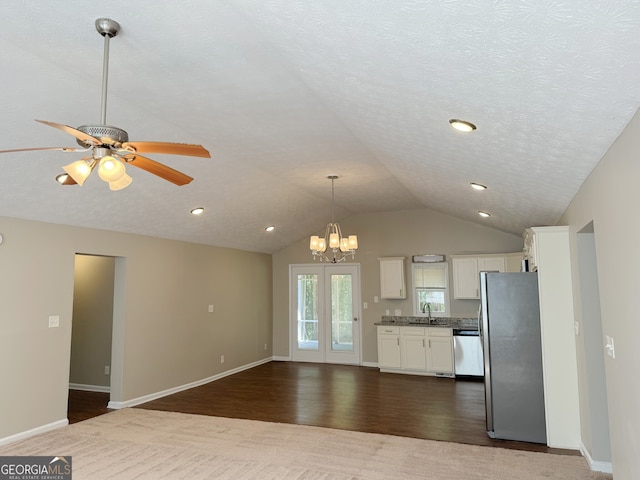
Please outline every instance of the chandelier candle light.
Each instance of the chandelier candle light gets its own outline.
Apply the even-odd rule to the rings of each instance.
[[[330,175],[326,177],[331,180],[332,186],[332,221],[327,225],[324,237],[314,236],[310,236],[310,249],[314,258],[319,257],[321,261],[336,263],[343,261],[350,255],[353,260],[358,246],[357,235],[350,235],[343,238],[340,227],[335,221],[334,181],[339,177],[336,175]],[[326,256],[327,246],[331,251],[331,256]]]

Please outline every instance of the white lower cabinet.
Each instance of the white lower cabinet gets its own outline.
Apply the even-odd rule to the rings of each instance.
[[[386,368],[397,369],[401,368],[400,327],[394,327],[378,326],[377,332],[378,350],[378,364],[380,369]]]
[[[401,367],[406,370],[418,370],[427,371],[426,337],[425,328],[415,327],[401,327]]]
[[[378,365],[381,371],[410,374],[429,375],[454,376],[454,359],[452,329],[440,327],[422,327],[378,326]]]
[[[440,328],[429,328],[427,358],[427,369],[438,373],[453,374],[454,370],[454,356],[452,330]]]

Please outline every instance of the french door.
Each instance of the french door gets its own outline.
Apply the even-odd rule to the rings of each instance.
[[[291,351],[293,361],[350,364],[361,364],[360,346],[361,328],[359,318],[360,295],[359,264],[336,265],[332,264],[320,265],[290,265],[290,300]]]

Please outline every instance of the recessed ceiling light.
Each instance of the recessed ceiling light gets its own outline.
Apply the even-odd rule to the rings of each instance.
[[[274,225],[270,225],[264,228],[266,229],[263,229],[267,232],[271,232],[275,230],[275,226]]]
[[[478,211],[478,214],[482,217],[487,218],[491,216],[489,213],[482,211]]]
[[[193,209],[189,212],[193,215],[200,215],[204,213],[204,208],[202,207],[198,207]]]
[[[63,173],[56,176],[55,179],[58,183],[63,184],[69,177],[70,176],[66,173]]]
[[[473,182],[471,182],[470,185],[472,188],[479,191],[487,189],[488,188],[484,185]]]
[[[463,120],[455,119],[450,119],[449,122],[452,127],[459,131],[464,132],[470,132],[476,130],[477,127],[473,124],[469,122]]]

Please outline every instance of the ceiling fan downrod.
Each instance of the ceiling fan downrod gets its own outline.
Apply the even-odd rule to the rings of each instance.
[[[110,38],[115,37],[118,33],[120,29],[120,25],[114,20],[107,18],[100,18],[95,21],[96,30],[104,37],[104,50],[103,67],[102,90],[101,117],[101,124],[106,126],[107,87],[108,81],[109,51],[109,44]]]
[[[128,142],[128,133],[117,127],[106,125],[107,95],[108,86],[109,54],[109,45],[110,39],[118,34],[121,28],[119,23],[109,18],[100,18],[95,21],[95,26],[98,33],[104,37],[104,49],[103,68],[102,89],[101,112],[100,125],[83,125],[76,128],[82,132],[99,139],[108,138],[111,144],[120,144]],[[79,139],[76,142],[84,147],[89,147],[90,145]]]

